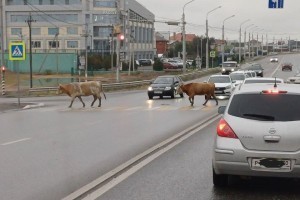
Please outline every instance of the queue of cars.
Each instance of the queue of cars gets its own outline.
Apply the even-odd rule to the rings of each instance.
[[[211,75],[207,81],[215,83],[215,93],[217,97],[230,97],[227,106],[219,106],[218,111],[222,116],[218,123],[214,139],[212,166],[212,176],[213,182],[216,187],[228,186],[230,177],[244,176],[275,177],[287,177],[300,178],[299,144],[300,136],[297,131],[300,124],[300,93],[299,86],[292,84],[284,84],[284,79],[273,77],[263,77],[263,70],[261,66],[257,64],[253,64],[245,70],[234,70],[227,74],[219,74]],[[183,83],[180,77],[174,76],[163,76],[156,79],[148,89],[149,100],[158,95],[161,99],[165,95],[173,98],[178,95],[183,98],[183,94],[176,94],[176,89],[179,85]],[[286,83],[300,83],[300,73],[295,76],[288,79]]]

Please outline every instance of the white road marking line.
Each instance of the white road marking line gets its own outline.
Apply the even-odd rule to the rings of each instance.
[[[0,144],[3,146],[12,144],[25,141],[28,140],[30,140],[30,138],[24,138],[22,139],[13,141]]]
[[[125,111],[128,111],[141,109],[144,107],[139,106],[138,107],[134,107],[125,109]]]

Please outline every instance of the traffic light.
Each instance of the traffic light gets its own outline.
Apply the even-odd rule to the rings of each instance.
[[[123,46],[125,37],[124,34],[120,34],[118,35],[118,39],[120,42],[120,46],[122,47]]]
[[[6,71],[5,66],[1,66],[1,71],[4,76],[5,73],[5,69]]]
[[[121,41],[125,39],[124,34],[119,34],[118,37],[119,40]]]

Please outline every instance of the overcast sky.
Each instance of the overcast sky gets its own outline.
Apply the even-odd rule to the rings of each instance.
[[[221,40],[222,34],[222,29],[221,29],[224,19],[233,15],[236,16],[225,21],[225,39],[234,40],[239,40],[239,31],[241,23],[249,19],[251,20],[243,24],[242,27],[242,40],[243,42],[245,28],[248,26],[247,31],[247,36],[249,31],[254,33],[255,37],[257,35],[257,31],[259,31],[259,38],[263,33],[265,38],[268,33],[268,40],[273,40],[274,36],[276,40],[290,38],[295,40],[300,38],[300,0],[284,0],[284,9],[268,9],[269,0],[195,0],[187,5],[186,6],[184,12],[187,25],[186,26],[186,33],[193,33],[197,35],[205,35],[205,22],[207,13],[217,7],[222,6],[221,8],[214,11],[208,15],[209,33],[209,37],[214,37]],[[182,21],[183,6],[191,0],[137,0],[155,15],[156,21]],[[156,31],[169,32],[181,32],[181,27],[175,26],[170,26],[163,23],[155,23],[155,27]],[[261,31],[258,29],[264,29]]]

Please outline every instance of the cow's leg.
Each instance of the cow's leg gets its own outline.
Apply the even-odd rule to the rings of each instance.
[[[98,96],[99,102],[99,103],[98,107],[101,107],[101,96],[100,95]]]
[[[95,101],[97,100],[97,96],[95,95],[93,95],[94,100],[93,101],[91,104],[91,108],[93,106]]]
[[[209,96],[207,95],[205,95],[205,101],[203,105],[205,106],[209,99]]]
[[[71,102],[69,106],[69,108],[71,108],[75,98],[77,97],[72,97]]]
[[[191,104],[192,107],[194,103],[194,96],[190,96],[192,97],[189,97],[189,100]]]
[[[81,96],[78,96],[79,100],[82,102],[83,106],[84,108],[85,106],[85,104],[82,99]]]
[[[213,95],[212,95],[216,102],[216,105],[218,105],[218,101],[214,93]]]

